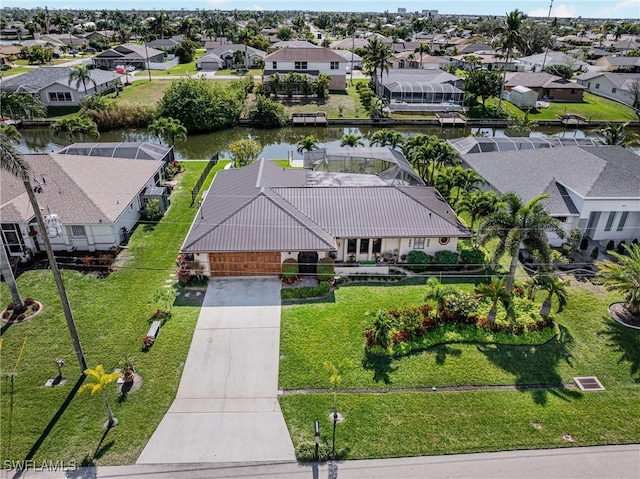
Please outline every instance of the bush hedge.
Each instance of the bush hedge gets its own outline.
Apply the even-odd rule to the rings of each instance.
[[[334,277],[335,273],[335,263],[333,259],[329,257],[321,258],[317,267],[317,278],[319,282],[327,281]]]
[[[327,281],[321,281],[318,286],[297,288],[296,287],[288,288],[283,288],[281,291],[281,299],[285,300],[296,299],[301,299],[321,297],[327,295],[331,289],[331,283]]]
[[[299,272],[299,266],[297,260],[293,258],[288,258],[283,262],[282,267],[282,278],[286,280],[290,280],[294,279],[298,276]]]
[[[417,250],[411,250],[407,255],[407,262],[411,270],[416,272],[425,271],[430,263],[431,265],[431,257],[423,251]]]
[[[445,250],[440,250],[442,251],[437,251],[434,255],[432,264],[436,265],[443,266],[453,266],[457,265],[458,261],[458,254],[454,252]]]

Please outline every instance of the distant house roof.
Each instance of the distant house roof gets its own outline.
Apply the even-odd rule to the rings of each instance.
[[[206,54],[201,57],[197,60],[196,61],[196,65],[200,65],[203,63],[215,63],[220,64],[222,63],[222,59],[216,54],[212,52],[207,54]]]
[[[85,92],[85,85],[76,81],[70,81],[69,78],[72,68],[70,67],[41,67],[39,68],[30,70],[18,76],[7,78],[3,80],[2,85],[3,90],[25,93],[35,93],[55,83],[66,86],[81,92]],[[89,69],[90,78],[99,86],[121,78],[122,75],[113,72],[96,69]],[[93,81],[88,81],[86,85],[86,89],[94,89]]]
[[[295,48],[322,48],[307,41],[295,40],[289,40],[285,41],[279,41],[275,43],[270,46],[270,50],[272,49]]]
[[[180,41],[178,40],[173,39],[169,38],[171,39],[157,39],[152,41],[147,44],[150,47],[156,48],[169,49],[174,47],[180,43]]]
[[[154,57],[160,55],[165,55],[162,51],[142,45],[127,43],[128,44],[123,44],[104,51],[93,58],[107,59],[136,60],[143,60],[149,57]]]
[[[58,154],[122,158],[141,160],[172,161],[174,157],[173,146],[144,142],[97,142],[95,143],[75,143],[63,148],[56,153]]]
[[[640,81],[640,73],[625,73],[603,72],[591,72],[578,77],[579,80],[585,81],[603,77],[607,78],[611,83],[622,90],[631,91],[632,85],[635,81]]]
[[[345,39],[333,42],[330,46],[333,49],[343,49],[348,50],[362,48],[366,46],[369,42],[369,39],[361,38],[356,38],[350,37]]]
[[[297,61],[320,62],[340,62],[346,59],[335,53],[331,49],[325,48],[296,48],[288,47],[286,48],[282,48],[274,52],[269,54],[265,57],[265,61]]]
[[[115,222],[158,171],[165,163],[158,161],[150,161],[54,154],[45,154],[33,155],[27,154],[22,156],[27,162],[37,178],[43,176],[48,183],[41,193],[37,195],[37,199],[42,208],[48,206],[58,216],[64,224],[94,224]],[[23,182],[12,175],[4,174],[0,178],[0,214],[3,222],[18,222],[29,221],[34,214],[27,197]]]
[[[345,60],[349,61],[360,62],[362,61],[362,57],[359,55],[348,50],[331,50],[335,53],[341,56]]]
[[[336,238],[407,237],[426,236],[469,237],[469,232],[435,188],[420,186],[318,186],[316,174],[307,170],[285,170],[266,160],[261,160],[243,168],[219,171],[181,248],[185,252],[234,251],[331,251],[337,248]],[[316,177],[312,182],[307,181],[308,174]]]
[[[409,84],[418,85],[435,84],[454,83],[462,79],[458,77],[439,69],[390,69],[382,75],[382,84],[386,86],[397,84]]]
[[[447,141],[459,154],[464,155],[472,153],[504,152],[506,151],[527,150],[558,147],[573,146],[600,146],[600,141],[590,138],[551,138],[529,137],[464,137],[448,140]]]
[[[536,73],[532,72],[518,72],[520,73],[507,74],[507,79],[505,86],[509,87],[522,86],[533,89],[538,88],[549,88],[560,89],[564,88],[575,89],[586,89],[586,87],[571,81],[565,79],[559,76],[553,75],[543,72]]]
[[[586,63],[572,56],[560,52],[550,51],[545,53],[536,54],[524,57],[520,57],[517,61],[533,64],[540,64],[544,63],[546,66],[559,64],[564,65],[571,65],[573,69],[578,69],[586,70],[590,66]]]
[[[248,46],[242,44],[238,44],[228,43],[207,50],[207,54],[212,53],[217,54],[220,58],[224,54],[228,53],[232,56],[235,51],[239,50],[244,52],[246,50],[247,54],[251,56],[255,56],[256,55],[264,58],[266,54],[264,51]]]
[[[577,207],[563,191],[569,190],[583,198],[629,198],[640,202],[640,157],[627,149],[617,146],[606,146],[592,147],[575,146],[562,148],[562,154],[552,155],[542,149],[512,152],[498,152],[479,154],[466,154],[461,157],[464,163],[475,170],[493,187],[500,192],[515,192],[526,202],[538,195],[548,192],[551,196],[550,200],[543,200],[553,215],[562,215],[575,214]]]
[[[606,62],[611,65],[620,66],[640,66],[640,57],[611,56],[605,56],[598,60],[598,62]]]

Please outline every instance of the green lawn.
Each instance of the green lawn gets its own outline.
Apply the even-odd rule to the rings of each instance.
[[[236,76],[241,77],[248,76],[253,77],[258,76],[262,76],[263,73],[263,69],[249,69],[248,71],[244,71],[239,72],[235,69],[228,69],[226,70],[219,70],[215,72],[215,76]]]
[[[179,64],[166,70],[151,70],[151,75],[154,76],[180,75],[184,75],[184,76],[197,74],[199,72],[196,68],[196,61],[205,53],[205,49],[199,49],[196,53],[193,61],[188,63]],[[137,76],[148,75],[148,71],[137,72]]]
[[[354,366],[343,374],[341,388],[389,389],[470,386],[515,385],[523,390],[425,393],[351,394],[339,396],[339,408],[348,419],[338,428],[352,458],[464,452],[567,445],[560,436],[564,431],[573,434],[579,445],[630,442],[637,441],[640,419],[629,412],[640,397],[640,332],[621,327],[607,316],[607,305],[614,298],[597,287],[578,285],[571,286],[569,305],[558,315],[559,337],[541,346],[507,346],[456,343],[436,346],[422,352],[399,358],[367,358],[363,351],[363,325],[367,322],[365,311],[422,303],[425,286],[340,287],[327,302],[284,307],[282,316],[280,386],[285,389],[328,388],[328,379],[322,362],[349,360]],[[306,394],[281,397],[281,405],[295,444],[303,438],[312,439],[309,426],[316,419],[325,420],[324,430],[329,430],[330,395]],[[608,390],[604,393],[581,394],[577,389],[542,390],[526,388],[538,384],[571,383],[573,376],[596,375]],[[540,431],[530,427],[533,420],[542,422],[546,428]],[[613,424],[603,424],[605,413]]]
[[[529,118],[533,120],[558,120],[557,115],[570,114],[577,114],[589,120],[600,121],[625,121],[636,120],[637,117],[632,109],[626,105],[585,92],[583,96],[584,102],[580,103],[562,103],[550,102],[549,107],[529,114]],[[507,112],[516,116],[521,116],[525,113],[510,103],[503,100],[502,104]],[[494,98],[487,100],[487,104],[496,106],[498,101]]]
[[[33,70],[33,68],[29,68],[25,66],[16,66],[8,70],[4,71],[0,71],[0,77],[9,77],[9,76],[27,72]]]
[[[150,106],[155,106],[162,97],[167,88],[171,85],[172,80],[165,80],[155,79],[150,82],[147,80],[134,81],[131,85],[126,86],[122,92],[117,97],[112,93],[110,97],[116,98],[118,102],[131,103],[137,103]]]
[[[68,270],[63,275],[89,367],[101,364],[108,370],[119,367],[127,354],[133,357],[137,370],[143,379],[142,387],[119,402],[115,385],[108,388],[114,414],[119,420],[119,425],[103,437],[106,412],[102,397],[76,396],[74,385],[79,377],[79,371],[56,290],[49,270],[30,271],[21,275],[18,282],[24,297],[33,296],[44,304],[42,313],[29,322],[4,328],[2,339],[2,377],[13,371],[23,343],[24,350],[13,381],[3,379],[0,383],[1,414],[0,419],[2,426],[0,455],[5,459],[66,460],[91,460],[98,464],[127,464],[135,461],[174,398],[199,311],[199,304],[176,301],[172,317],[163,328],[154,346],[147,352],[142,351],[141,339],[147,332],[151,315],[157,307],[153,300],[154,291],[162,288],[175,270],[175,259],[196,210],[191,204],[190,190],[204,167],[203,163],[187,163],[187,169],[172,197],[171,207],[165,218],[153,229],[136,228],[128,248],[131,258],[122,269],[103,279]],[[54,361],[57,357],[65,360],[64,372],[69,381],[64,387],[47,388],[42,385],[56,373]],[[3,304],[7,302],[8,292],[3,282],[1,288]]]

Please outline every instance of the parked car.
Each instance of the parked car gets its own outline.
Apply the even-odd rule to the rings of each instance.
[[[136,71],[136,67],[132,65],[128,65],[126,68],[126,71],[131,72]]]

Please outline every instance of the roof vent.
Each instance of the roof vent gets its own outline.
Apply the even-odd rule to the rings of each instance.
[[[604,391],[605,389],[601,383],[597,378],[598,377],[574,377],[573,379],[577,386],[583,391]]]

